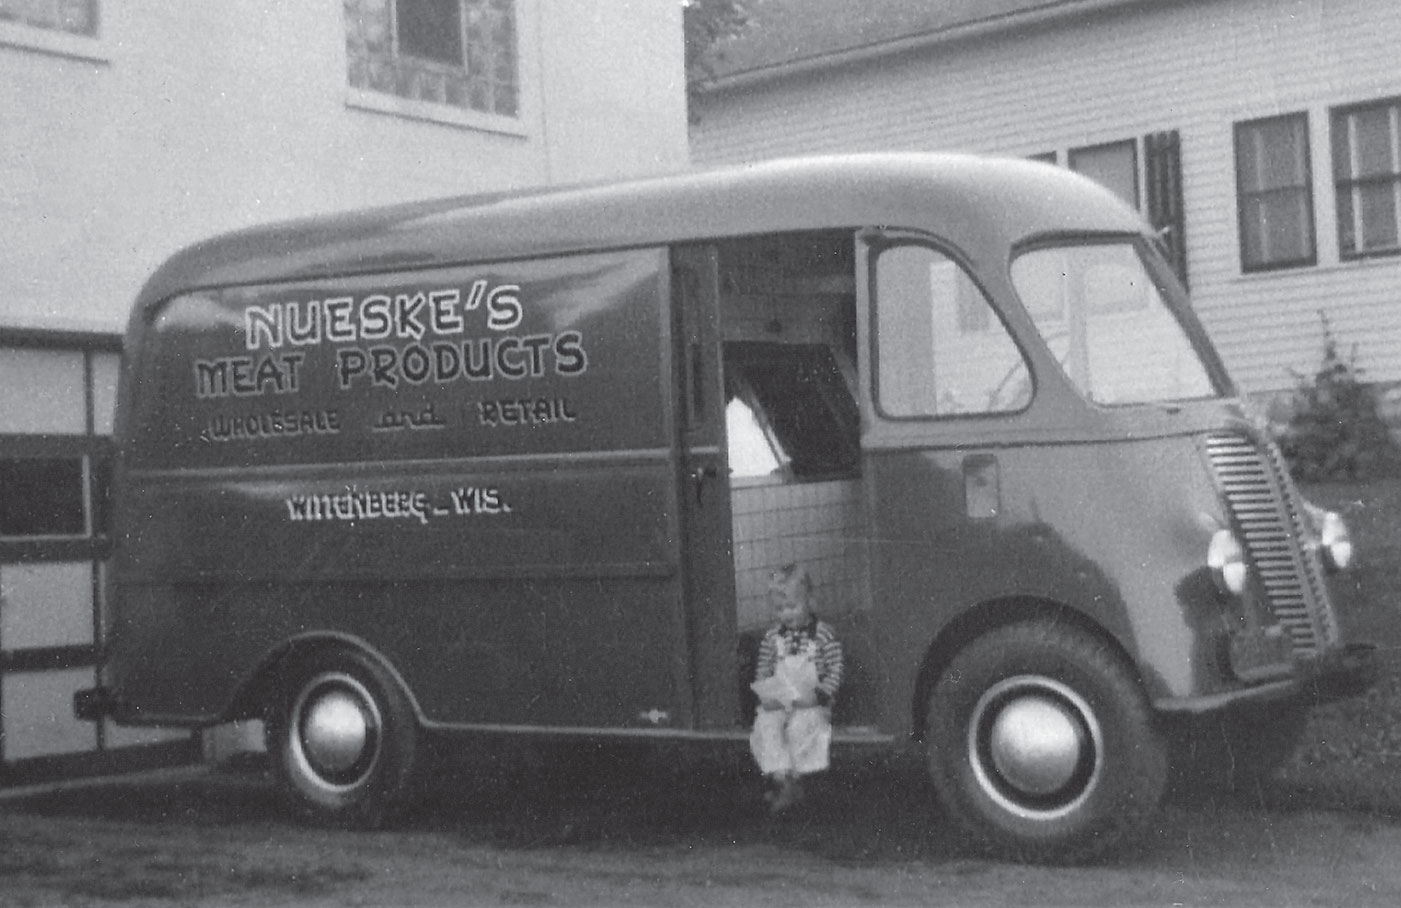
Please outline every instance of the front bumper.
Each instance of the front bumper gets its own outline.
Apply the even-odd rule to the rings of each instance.
[[[1288,678],[1217,693],[1196,696],[1159,698],[1152,703],[1158,712],[1197,714],[1212,712],[1252,702],[1272,702],[1298,698],[1316,704],[1357,696],[1375,684],[1379,673],[1376,647],[1371,644],[1356,643],[1345,646],[1312,660],[1296,663],[1295,672]]]
[[[1318,703],[1349,698],[1363,693],[1376,684],[1379,676],[1379,663],[1377,647],[1373,644],[1353,643],[1340,649],[1319,660],[1313,671],[1301,681],[1306,696]]]

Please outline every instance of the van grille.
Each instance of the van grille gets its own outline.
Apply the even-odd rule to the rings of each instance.
[[[1302,504],[1277,448],[1272,444],[1258,445],[1244,434],[1220,433],[1207,436],[1206,449],[1220,488],[1230,508],[1249,557],[1266,592],[1273,615],[1289,636],[1296,656],[1313,656],[1338,637],[1329,600],[1322,579],[1322,564],[1316,547],[1302,545],[1310,536]]]

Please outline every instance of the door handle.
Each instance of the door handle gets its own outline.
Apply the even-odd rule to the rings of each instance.
[[[694,486],[697,506],[702,505],[702,496],[705,480],[717,478],[720,473],[714,464],[707,464],[692,470],[690,477]]]

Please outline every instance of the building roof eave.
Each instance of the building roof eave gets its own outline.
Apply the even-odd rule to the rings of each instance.
[[[702,95],[746,88],[767,82],[804,75],[959,41],[991,36],[1006,31],[1145,4],[1156,0],[1049,0],[1036,6],[963,21],[921,32],[872,42],[867,44],[795,57],[720,74],[697,81],[693,87]]]

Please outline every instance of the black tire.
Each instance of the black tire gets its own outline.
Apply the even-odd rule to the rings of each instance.
[[[934,791],[946,813],[987,850],[1021,861],[1075,863],[1092,859],[1140,834],[1160,807],[1169,776],[1167,750],[1142,689],[1122,659],[1106,643],[1080,630],[1047,619],[1005,626],[980,637],[957,654],[935,684],[927,702],[926,761]]]
[[[385,823],[405,806],[414,784],[419,748],[417,723],[410,702],[397,681],[378,662],[357,651],[337,649],[298,659],[285,673],[265,721],[267,748],[280,785],[301,813],[311,820],[335,825],[374,828]]]
[[[1171,796],[1175,801],[1191,803],[1226,794],[1253,792],[1294,753],[1309,721],[1310,705],[1303,701],[1285,701],[1280,703],[1244,708],[1202,716],[1177,719],[1169,727],[1172,744]]]

